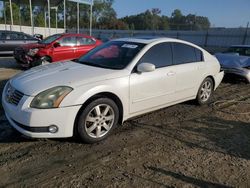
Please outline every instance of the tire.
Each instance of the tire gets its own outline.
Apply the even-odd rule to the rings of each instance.
[[[45,65],[51,63],[51,58],[47,56],[42,56],[44,57],[41,57],[37,60],[31,63],[32,68],[33,67],[41,65]]]
[[[40,58],[41,62],[41,65],[45,65],[51,63],[51,58],[47,56],[42,57]]]
[[[208,104],[210,101],[213,93],[214,85],[213,80],[211,78],[207,77],[202,83],[199,88],[196,99],[197,103],[200,105]]]
[[[80,115],[77,124],[77,132],[83,142],[88,143],[95,143],[100,141],[103,140],[109,136],[113,129],[117,126],[119,117],[119,110],[117,106],[113,100],[106,98],[100,98],[93,101],[85,107],[81,114]]]

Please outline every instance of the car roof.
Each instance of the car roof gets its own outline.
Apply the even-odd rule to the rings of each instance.
[[[78,33],[57,33],[60,34],[63,36],[83,36],[87,38],[95,38],[86,34]]]
[[[4,30],[0,30],[0,32],[13,33],[24,33],[22,32],[16,31]]]
[[[155,42],[169,42],[167,41],[172,42],[185,42],[183,41],[178,39],[165,37],[155,36],[142,36],[140,37],[123,38],[115,39],[112,41],[117,41],[134,42],[138,43],[149,44]]]
[[[229,47],[233,47],[246,48],[250,48],[250,45],[233,45]]]

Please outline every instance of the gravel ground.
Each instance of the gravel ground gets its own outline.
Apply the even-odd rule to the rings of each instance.
[[[214,94],[213,102],[209,105],[200,107],[190,102],[180,104],[138,117],[127,122],[122,126],[115,130],[113,134],[103,142],[91,145],[83,144],[76,139],[31,139],[25,138],[10,127],[4,116],[3,110],[0,104],[0,187],[250,187],[250,86],[240,81],[225,80]],[[5,83],[10,77],[23,70],[16,65],[13,59],[6,57],[0,59],[0,93]]]

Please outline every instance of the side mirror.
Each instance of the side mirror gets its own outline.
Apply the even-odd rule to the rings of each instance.
[[[155,65],[154,65],[150,63],[142,63],[137,66],[137,71],[141,73],[146,72],[151,72],[155,70]]]
[[[59,42],[55,42],[53,45],[54,48],[60,47],[61,46]]]

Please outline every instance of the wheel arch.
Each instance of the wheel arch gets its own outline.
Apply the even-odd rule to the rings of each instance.
[[[108,98],[114,101],[116,104],[119,110],[119,116],[118,123],[121,124],[123,123],[123,109],[124,111],[123,105],[120,99],[116,94],[109,92],[100,92],[102,93],[98,93],[94,95],[89,98],[83,103],[76,116],[74,124],[74,133],[76,133],[75,129],[76,129],[77,125],[76,127],[79,117],[84,109],[85,109],[85,107],[95,100],[99,98]]]
[[[40,58],[48,58],[50,61],[51,63],[53,61],[52,57],[48,55],[45,55]]]
[[[204,80],[207,78],[210,78],[212,80],[213,84],[213,90],[215,90],[215,85],[216,85],[214,77],[212,75],[208,75],[210,76],[207,76]]]

